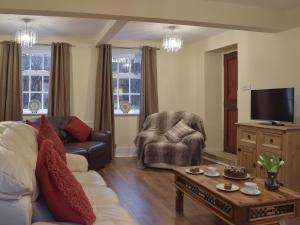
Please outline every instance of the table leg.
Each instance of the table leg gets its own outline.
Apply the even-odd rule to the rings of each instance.
[[[181,213],[183,212],[183,200],[184,194],[181,190],[176,188],[176,212]]]

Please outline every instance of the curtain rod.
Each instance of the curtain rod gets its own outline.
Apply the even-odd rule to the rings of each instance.
[[[142,49],[142,47],[130,47],[116,46],[112,46],[112,48],[116,48],[127,49]],[[160,50],[160,48],[155,47],[151,47],[157,50]],[[98,46],[95,47],[99,48],[99,44]]]
[[[35,45],[47,46],[51,46],[51,44],[50,44],[36,43]],[[1,42],[0,43],[1,44],[6,43],[10,41],[3,41]],[[68,44],[72,47],[76,47],[76,45]]]

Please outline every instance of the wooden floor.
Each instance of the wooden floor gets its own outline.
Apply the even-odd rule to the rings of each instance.
[[[135,158],[116,158],[114,162],[101,171],[101,173],[109,186],[117,192],[123,205],[128,209],[137,220],[140,225],[194,225],[198,224],[205,225],[225,225],[209,212],[194,204],[191,200],[187,199],[185,203],[184,215],[176,215],[174,210],[175,206],[175,197],[174,178],[173,173],[167,170],[151,169],[140,170],[135,167]]]
[[[141,170],[136,168],[134,158],[117,158],[109,165],[100,171],[101,174],[107,182],[110,187],[116,191],[124,207],[128,209],[137,220],[140,225],[225,225],[225,223],[220,220],[207,210],[198,205],[187,197],[185,197],[184,208],[184,215],[177,215],[174,210],[175,206],[175,198],[174,177],[172,172],[167,170],[153,169],[149,169]],[[299,225],[300,221],[285,223],[283,225]]]

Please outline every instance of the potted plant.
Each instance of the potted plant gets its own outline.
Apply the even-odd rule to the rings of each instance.
[[[276,154],[272,154],[272,158],[268,156],[264,153],[262,153],[259,157],[259,159],[257,163],[263,167],[266,171],[268,175],[268,176],[265,181],[265,185],[268,190],[272,191],[276,191],[279,189],[280,185],[277,179],[278,172],[282,165],[284,165],[284,161],[277,155]]]

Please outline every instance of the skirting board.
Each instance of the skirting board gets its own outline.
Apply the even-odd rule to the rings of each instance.
[[[118,147],[117,146],[115,153],[115,157],[136,157],[137,154],[136,149],[134,146],[130,147],[122,146]]]
[[[223,148],[217,147],[207,147],[203,150],[206,152],[216,152],[223,151]]]

